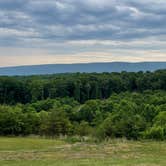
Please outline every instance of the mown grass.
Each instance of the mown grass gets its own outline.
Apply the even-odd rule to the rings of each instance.
[[[0,165],[3,166],[65,166],[108,166],[112,165],[127,166],[136,166],[134,165],[143,166],[166,166],[166,142],[144,141],[138,141],[116,140],[112,140],[99,143],[78,142],[74,143],[69,143],[64,140],[56,139],[29,138],[12,138],[0,137]]]

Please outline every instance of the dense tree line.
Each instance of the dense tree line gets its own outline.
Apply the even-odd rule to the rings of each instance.
[[[6,104],[13,105],[19,103],[25,104],[28,103],[36,102],[40,100],[52,99],[56,99],[58,97],[62,98],[67,97],[72,97],[79,102],[83,103],[90,99],[105,99],[114,93],[118,93],[128,91],[133,92],[141,92],[147,90],[166,90],[166,70],[160,70],[155,72],[150,72],[142,73],[144,72],[130,73],[126,72],[116,73],[91,73],[59,74],[53,75],[35,76],[20,77],[18,76],[13,77],[1,76],[0,79],[0,104]]]
[[[51,99],[42,100],[36,101],[36,97],[34,102],[24,104],[8,105],[0,105],[0,135],[25,135],[34,134],[44,136],[51,136],[51,137],[63,135],[68,135],[93,136],[99,138],[120,138],[125,137],[129,139],[158,139],[162,140],[166,139],[166,91],[162,90],[146,90],[139,92],[130,92],[112,93],[112,95],[106,99],[94,99],[88,100],[84,103],[80,103],[75,99],[70,97]],[[152,73],[148,73],[148,75],[153,75]],[[24,82],[25,78],[23,78]]]

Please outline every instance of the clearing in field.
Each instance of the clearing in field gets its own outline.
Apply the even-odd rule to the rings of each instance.
[[[148,142],[120,140],[113,140],[105,142],[99,143],[86,142],[68,143],[67,141],[56,139],[27,138],[10,138],[2,137],[0,140],[0,165],[3,166],[65,166],[110,166],[114,165],[119,166],[123,165],[130,166],[165,166],[166,162],[165,155],[166,157],[166,142],[160,142],[148,141]]]

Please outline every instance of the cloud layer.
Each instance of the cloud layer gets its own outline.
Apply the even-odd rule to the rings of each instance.
[[[166,12],[166,0],[122,0],[73,0],[0,0],[0,58],[6,62],[12,56],[19,56],[28,57],[27,53],[31,52],[29,58],[42,58],[42,63],[47,63],[48,56],[53,57],[53,61],[61,57],[61,62],[66,62],[71,63],[87,57],[88,53],[92,57],[86,61],[96,61],[98,58],[101,61],[111,60],[112,53],[116,60],[122,61],[126,56],[126,52],[130,53],[128,61],[135,60],[149,61],[154,60],[148,58],[151,52],[155,52],[155,59],[161,55],[165,55],[158,59],[161,60],[166,60]],[[25,64],[24,61],[21,62],[16,59],[14,65]],[[102,59],[97,57],[99,53],[105,55]],[[75,60],[72,55],[77,55]],[[17,50],[16,52],[10,51],[7,50]],[[44,52],[43,54],[35,53],[38,52]],[[146,55],[141,55],[143,51]],[[31,64],[29,60],[27,64]],[[1,61],[0,66],[3,66]]]

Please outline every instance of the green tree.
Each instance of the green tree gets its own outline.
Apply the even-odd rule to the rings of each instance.
[[[48,122],[48,129],[47,127],[48,133],[51,137],[52,136],[67,135],[70,134],[71,128],[72,127],[70,122],[64,111],[65,110],[60,110],[56,108],[54,109],[52,109],[49,115]]]

